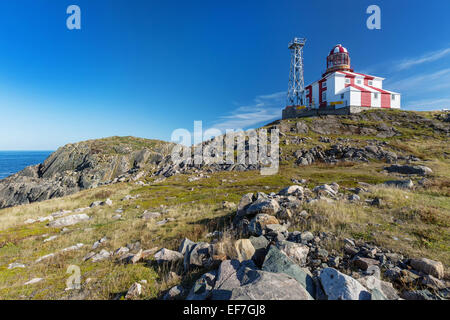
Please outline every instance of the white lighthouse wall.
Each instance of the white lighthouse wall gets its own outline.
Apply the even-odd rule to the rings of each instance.
[[[382,87],[383,81],[380,79],[374,78],[376,79],[371,80],[373,81],[373,85],[372,86],[377,88],[382,89],[383,85]]]
[[[381,106],[381,93],[377,93],[373,92],[371,94],[371,107],[378,108],[382,107]],[[377,99],[376,97],[377,95]]]
[[[350,95],[350,106],[361,106],[361,92],[356,90],[351,90],[349,91]]]
[[[319,104],[319,86],[317,80],[316,82],[312,84],[312,88],[313,92],[312,91],[313,102],[312,107],[314,108],[318,108]]]
[[[401,104],[401,95],[399,94],[395,94],[395,98],[393,101],[391,96],[391,108],[400,108]]]
[[[334,78],[335,86],[335,90],[334,92],[335,94],[340,91],[344,89],[345,87],[345,76],[341,74],[335,73],[333,77]]]

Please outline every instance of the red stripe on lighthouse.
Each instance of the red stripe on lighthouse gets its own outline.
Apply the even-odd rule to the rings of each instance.
[[[362,87],[355,85],[354,81],[355,77],[353,75],[343,72],[346,76],[345,78],[349,78],[350,80],[350,84],[346,84],[345,87],[350,87],[348,86],[358,89],[361,93],[361,107],[371,107],[371,93],[372,92],[368,91]]]
[[[364,84],[368,87],[377,91],[381,93],[381,107],[384,108],[391,108],[391,106],[390,93],[386,91],[379,88],[374,87],[369,85],[368,82],[368,81],[373,79],[373,77],[368,77],[364,79]]]

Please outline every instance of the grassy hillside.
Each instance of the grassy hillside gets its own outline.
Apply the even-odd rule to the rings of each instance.
[[[120,264],[114,258],[97,262],[83,261],[83,257],[91,251],[97,252],[104,248],[110,252],[139,240],[142,249],[161,248],[177,249],[181,239],[187,237],[194,241],[207,239],[208,232],[226,230],[235,212],[225,201],[237,204],[244,193],[252,192],[274,192],[293,184],[292,179],[307,179],[306,186],[312,188],[319,184],[335,182],[344,190],[358,186],[363,182],[371,184],[370,192],[361,194],[361,201],[354,203],[346,201],[306,203],[302,206],[311,216],[306,220],[294,221],[289,230],[331,232],[342,238],[349,237],[365,240],[412,257],[426,257],[443,262],[446,267],[450,266],[450,170],[448,136],[424,124],[417,123],[406,126],[399,121],[400,116],[388,122],[399,134],[390,137],[350,134],[322,134],[312,131],[303,134],[285,131],[281,140],[282,160],[278,174],[271,176],[260,176],[259,171],[207,173],[206,177],[189,183],[189,175],[179,174],[157,183],[150,177],[141,179],[149,186],[126,182],[86,190],[61,198],[0,210],[0,298],[5,299],[111,299],[124,292],[135,282],[147,280],[142,298],[157,298],[163,290],[182,281],[189,282],[195,275],[189,275],[181,279],[150,263]],[[320,145],[327,149],[328,143],[320,142],[323,135],[334,141],[344,136],[351,140],[352,146],[365,145],[368,140],[384,141],[386,149],[419,157],[421,161],[414,163],[429,166],[434,172],[421,184],[417,183],[424,177],[408,176],[416,185],[416,189],[408,190],[380,186],[383,182],[404,177],[386,173],[382,168],[387,165],[384,161],[354,162],[341,162],[337,164],[314,163],[306,166],[298,166],[291,154],[300,148],[309,148]],[[36,219],[60,210],[72,210],[89,206],[93,201],[102,201],[109,197],[114,203],[110,206],[99,206],[84,211],[91,219],[65,228],[50,228],[45,225],[49,222],[23,223],[28,219]],[[81,267],[82,291],[64,291],[69,276],[66,272],[69,264]],[[344,125],[375,128],[385,121],[342,119]],[[117,152],[116,145],[140,144],[138,139],[113,137],[107,142],[112,152]],[[160,219],[146,220],[141,217],[145,210],[163,213]],[[380,206],[368,206],[364,200],[376,197],[382,200]],[[286,141],[295,138],[311,138],[300,146]],[[85,244],[81,249],[68,252],[60,251],[78,243]],[[277,121],[278,126],[295,125],[299,120]],[[25,268],[8,269],[8,265],[15,262],[25,264]],[[104,236],[107,240],[96,249],[90,247]],[[27,285],[23,284],[34,278],[44,278],[40,283]],[[420,113],[422,119],[434,119],[434,113]],[[330,250],[342,250],[343,242],[336,242]],[[54,256],[35,263],[38,258],[54,252]],[[164,218],[174,218],[162,226],[156,223]],[[138,198],[121,201],[127,194]],[[104,151],[103,142],[92,142]],[[300,120],[312,124],[314,118]],[[121,218],[114,218],[121,208]],[[56,234],[55,240],[43,242]]]

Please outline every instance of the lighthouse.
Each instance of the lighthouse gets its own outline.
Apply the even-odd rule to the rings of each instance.
[[[321,78],[305,87],[304,92],[304,106],[287,106],[283,111],[283,118],[287,118],[325,114],[345,114],[356,113],[370,108],[399,109],[401,105],[401,94],[393,91],[389,91],[383,88],[383,84],[384,78],[380,77],[356,72],[352,69],[349,51],[342,44],[337,44],[330,51],[326,59],[326,69]]]

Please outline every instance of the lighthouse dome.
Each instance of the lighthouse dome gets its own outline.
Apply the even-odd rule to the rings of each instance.
[[[347,49],[340,44],[336,44],[338,45],[334,46],[327,57],[327,67],[326,72],[325,74],[337,71],[349,71],[351,70],[350,63],[350,59],[349,54]]]
[[[330,55],[336,53],[348,53],[348,50],[340,44],[339,44],[334,47],[333,48],[330,52]]]

